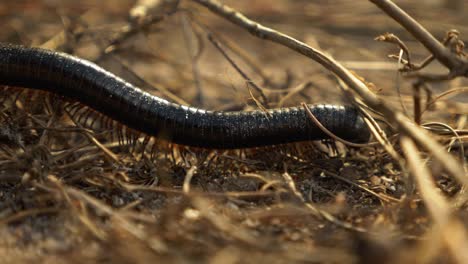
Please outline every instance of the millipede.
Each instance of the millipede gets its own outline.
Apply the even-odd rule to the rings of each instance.
[[[0,85],[24,88],[49,92],[71,101],[79,103],[135,131],[180,145],[212,149],[233,149],[258,147],[305,141],[326,139],[330,137],[312,121],[303,107],[289,107],[265,110],[241,111],[210,111],[173,103],[144,91],[90,61],[64,53],[38,48],[33,48],[10,44],[0,44]],[[309,109],[324,127],[337,136],[346,140],[362,144],[370,139],[370,133],[362,117],[357,109],[351,106],[320,104],[318,105],[308,105]]]

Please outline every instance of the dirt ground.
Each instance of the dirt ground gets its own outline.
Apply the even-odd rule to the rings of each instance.
[[[419,156],[424,159],[418,168],[426,173],[429,188],[418,180],[398,130],[389,129],[389,141],[402,160],[396,160],[384,145],[376,144],[358,148],[331,141],[302,143],[243,150],[208,150],[188,148],[154,140],[151,150],[142,153],[118,141],[103,130],[86,131],[62,107],[63,100],[49,94],[29,92],[2,94],[0,128],[0,263],[46,262],[53,263],[291,263],[458,263],[467,257],[466,224],[468,220],[465,189],[430,151],[421,151]],[[143,89],[177,103],[213,110],[250,110],[258,108],[258,103],[272,107],[294,106],[302,103],[349,103],[334,75],[314,61],[283,46],[255,37],[194,1],[182,0],[176,11],[147,24],[128,17],[136,1],[126,0],[93,1],[49,0],[0,0],[0,41],[61,50],[93,61]],[[396,45],[373,40],[386,31],[397,35],[407,46],[414,61],[423,61],[430,53],[404,29],[369,1],[337,0],[333,1],[317,0],[238,1],[226,0],[227,4],[255,21],[300,40],[328,54],[365,80],[371,90],[397,111],[405,111],[411,119],[414,115],[414,78],[407,78],[398,72],[398,61],[387,56],[400,52]],[[422,122],[438,122],[454,128],[460,137],[434,136],[466,172],[466,161],[468,102],[466,77],[426,84],[431,96],[422,93],[423,103],[433,102],[421,118]],[[441,41],[451,29],[457,29],[462,40],[468,35],[468,1],[427,0],[423,1],[395,1]],[[424,73],[445,73],[445,67],[435,61]],[[262,93],[248,85],[245,76],[259,87]],[[243,76],[225,57],[233,60]],[[19,92],[23,88],[4,88]]]

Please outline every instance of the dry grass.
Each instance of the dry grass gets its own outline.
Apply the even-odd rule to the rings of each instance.
[[[166,16],[147,16],[161,10],[132,9],[133,1],[11,1],[0,6],[0,20],[4,26],[0,40],[64,50],[92,60],[148,91],[179,103],[220,110],[236,110],[316,103],[357,102],[368,114],[376,143],[356,148],[333,142],[314,142],[246,150],[216,151],[186,148],[156,141],[152,152],[143,154],[117,142],[111,131],[84,129],[64,112],[62,100],[44,93],[31,93],[19,88],[1,90],[7,100],[1,105],[0,128],[0,250],[1,262],[14,263],[36,261],[55,263],[111,262],[116,263],[185,262],[229,263],[362,262],[467,263],[466,213],[467,145],[468,82],[462,77],[440,82],[417,82],[398,73],[397,68],[424,60],[430,54],[402,28],[374,5],[366,1],[225,1],[248,17],[331,55],[350,70],[371,96],[385,102],[384,108],[378,109],[348,83],[339,81],[320,65],[286,47],[253,37],[241,28],[212,13],[194,1],[181,1],[177,12],[165,7]],[[466,11],[454,7],[455,1],[398,1],[400,5],[441,41],[449,29],[458,29],[461,40],[468,33]],[[444,65],[433,63],[422,73],[433,75],[447,73]],[[391,45],[372,40],[387,31],[395,34]],[[407,49],[399,61],[386,58],[388,54],[398,54],[398,46]],[[450,39],[445,42],[463,57],[455,40]]]

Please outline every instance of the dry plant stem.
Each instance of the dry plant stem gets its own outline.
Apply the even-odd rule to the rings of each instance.
[[[102,151],[109,160],[110,162],[114,162],[118,164],[122,164],[121,163],[117,155],[112,152],[112,151],[102,144],[90,133],[88,133],[84,130],[82,131],[85,131],[84,135],[95,145]],[[83,127],[79,123],[74,121],[71,114],[67,110],[67,113],[72,121],[73,121],[75,125],[81,129],[83,129]]]
[[[404,72],[421,70],[422,69],[427,66],[435,59],[433,55],[431,54],[419,64],[417,65],[411,64],[406,60],[399,57],[401,56],[392,55],[388,55],[389,58],[398,59],[396,60],[401,60],[402,64],[407,65],[411,65],[411,68],[401,68],[400,71]]]
[[[422,111],[422,115],[423,114],[434,104],[439,100],[450,95],[452,95],[452,96],[460,93],[464,93],[468,92],[468,87],[460,87],[458,88],[454,88],[447,91],[441,93],[428,102],[426,104],[426,108]]]
[[[278,103],[277,104],[278,107],[283,107],[287,101],[295,95],[303,91],[308,89],[314,85],[312,81],[308,80],[289,90],[289,91],[286,95],[282,96]]]
[[[138,2],[130,12],[129,17],[129,22],[119,30],[105,46],[98,56],[93,60],[98,63],[105,57],[109,56],[116,52],[121,44],[130,39],[134,36],[144,31],[153,25],[158,23],[164,20],[165,16],[169,16],[176,12],[179,2],[178,0],[169,0],[165,1],[159,0],[151,0],[147,1],[143,0]],[[172,100],[180,104],[189,105],[189,104],[165,88],[164,85],[157,85],[157,89],[139,76],[124,63],[119,60],[120,65],[122,65],[128,74],[130,74],[135,78],[139,80],[146,86],[160,92]]]
[[[288,86],[289,82],[287,81],[281,84],[279,83],[274,83],[267,75],[264,71],[263,66],[261,65],[236,43],[228,38],[226,38],[219,34],[216,34],[206,25],[194,18],[190,12],[190,17],[192,21],[201,29],[207,33],[211,35],[212,39],[215,40],[223,46],[227,47],[231,51],[238,57],[255,73],[262,79],[263,84],[272,88],[278,89],[279,88],[284,88]]]
[[[160,16],[156,16],[147,19],[140,24],[134,24],[130,23],[126,26],[121,29],[119,33],[113,38],[105,49],[103,53],[95,60],[98,61],[104,56],[114,52],[120,44],[141,32],[141,31],[150,26],[163,20],[164,17]]]
[[[403,160],[391,143],[384,132],[373,118],[366,112],[361,109],[366,116],[364,120],[368,126],[376,140],[387,152],[391,157],[401,165]],[[403,168],[405,166],[399,166]]]
[[[458,220],[453,218],[451,214],[451,207],[445,197],[441,195],[432,179],[432,176],[428,169],[419,157],[419,151],[415,144],[409,137],[403,136],[401,139],[401,145],[407,159],[407,164],[419,188],[420,194],[434,220],[435,227],[440,230],[442,238],[451,254],[457,261],[457,263],[467,263],[468,259],[468,253],[466,250],[468,243],[463,225]]]
[[[223,56],[231,65],[242,77],[246,82],[248,86],[251,86],[259,93],[261,98],[262,98],[262,102],[267,109],[268,107],[268,100],[267,98],[260,87],[235,63],[223,49],[218,41],[214,39],[213,35],[210,33],[208,33],[208,39]]]
[[[275,88],[281,88],[283,87],[288,84],[280,83],[274,83],[270,78],[264,71],[263,66],[250,56],[246,51],[239,47],[232,41],[219,35],[216,35],[216,39],[223,45],[225,46],[234,53],[241,59],[258,75],[259,75],[262,80],[263,84]],[[214,35],[213,33],[210,34]]]
[[[39,144],[42,145],[47,145],[47,142],[46,142],[48,138],[49,131],[48,129],[44,129],[41,136],[39,140]],[[54,114],[53,114],[48,121],[46,125],[46,128],[50,128],[53,124],[57,122],[57,116]]]
[[[140,229],[132,222],[122,215],[117,211],[103,203],[95,198],[90,196],[82,191],[71,187],[63,186],[64,190],[68,195],[72,196],[81,201],[85,202],[100,211],[110,216],[116,223],[130,234],[139,239],[147,244],[149,248],[159,253],[168,251],[167,245],[161,240],[153,236],[149,239],[148,235]]]
[[[396,35],[390,33],[386,33],[386,34],[376,37],[375,40],[380,41],[384,41],[389,43],[393,43],[398,45],[405,56],[406,57],[405,66],[412,68],[411,58],[409,50],[405,43],[399,39]],[[396,57],[400,60],[400,55]],[[390,57],[395,57],[394,55]]]
[[[204,6],[216,14],[241,27],[247,30],[253,35],[263,39],[269,40],[289,48],[314,60],[338,76],[342,81],[359,95],[370,106],[381,112],[386,118],[397,126],[399,130],[412,138],[425,149],[433,154],[433,155],[441,164],[448,173],[457,179],[463,184],[468,185],[468,177],[466,177],[463,169],[457,161],[449,154],[445,150],[442,146],[425,131],[421,128],[416,126],[399,111],[398,112],[369,90],[365,84],[361,80],[335,60],[322,52],[309,46],[308,45],[285,34],[274,30],[249,19],[242,14],[235,10],[214,0],[192,0]]]
[[[409,116],[408,111],[405,104],[404,104],[401,92],[401,72],[399,71],[397,71],[395,77],[395,86],[397,91],[398,99],[402,107],[403,113],[406,115],[404,116]],[[400,67],[403,62],[402,61],[403,51],[401,48],[400,51],[398,58],[398,68],[400,69],[403,67]]]
[[[192,166],[187,172],[185,176],[185,178],[183,184],[183,192],[188,194],[190,191],[190,184],[193,177],[197,170],[197,168],[196,166]]]
[[[24,219],[28,217],[46,214],[55,214],[60,213],[61,209],[57,207],[48,207],[44,208],[36,208],[28,209],[21,211],[18,212],[11,215],[5,216],[0,219],[0,226],[4,226],[11,223]]]
[[[443,46],[435,37],[422,26],[408,14],[396,5],[391,0],[369,0],[376,5],[401,25],[409,32],[431,52],[437,60],[451,70],[457,73],[456,75],[468,76],[468,62],[465,58],[458,57],[448,49]]]
[[[343,177],[337,174],[327,170],[322,170],[325,174],[344,182],[349,184],[350,185],[358,188],[372,195],[373,195],[379,199],[383,202],[393,202],[397,203],[401,202],[401,200],[394,197],[388,195],[375,192],[366,187],[359,184],[345,177]]]
[[[311,120],[313,122],[325,133],[333,139],[351,147],[367,147],[377,142],[373,142],[365,144],[354,143],[343,139],[339,137],[334,134],[320,123],[320,122],[314,115],[310,110],[306,103],[302,102],[301,104],[304,109]]]
[[[252,191],[230,192],[208,192],[190,191],[190,196],[213,197],[222,197],[239,198],[237,199],[246,198],[251,198],[274,197],[276,196],[281,192],[277,191]],[[123,182],[118,182],[122,187],[129,191],[144,191],[157,193],[170,194],[181,194],[179,195],[185,194],[183,190],[178,190],[170,187],[152,186],[134,185]]]
[[[204,98],[200,74],[198,63],[201,53],[203,49],[203,43],[197,32],[195,31],[186,14],[182,12],[181,17],[182,27],[185,43],[191,62],[193,79],[196,90],[197,91],[196,100],[197,105],[203,106]]]
[[[105,56],[111,54],[116,51],[121,44],[136,35],[142,32],[154,24],[155,24],[164,20],[165,16],[169,16],[176,12],[179,2],[178,0],[170,0],[166,1],[139,1],[135,7],[129,12],[129,22],[123,27],[120,30],[106,45],[107,46],[97,57],[94,61],[100,61]],[[143,7],[144,11],[141,12]]]
[[[433,93],[431,88],[428,83],[424,82],[423,81],[421,87],[425,94],[425,100],[424,104],[427,109],[427,105],[431,100],[432,102]]]
[[[439,126],[444,128],[451,132],[454,136],[454,138],[449,142],[447,151],[449,151],[450,152],[455,141],[458,141],[460,145],[460,159],[464,169],[466,164],[465,159],[465,152],[463,144],[463,141],[459,134],[455,129],[448,125],[444,123],[434,122],[429,122],[431,123],[427,123],[423,124],[424,127],[433,126]]]
[[[60,193],[61,197],[68,205],[71,211],[82,224],[97,238],[103,241],[107,238],[106,233],[104,232],[95,225],[88,216],[86,209],[81,201],[72,201],[71,197],[68,194],[65,190],[63,186],[56,176],[52,175],[48,176],[49,183],[53,185],[55,188],[51,190],[51,186],[43,185],[45,184],[36,183],[37,187],[39,187],[50,192],[54,191],[58,191]]]
[[[134,70],[122,60],[115,56],[112,59],[116,61],[122,66],[126,73],[127,74],[133,78],[141,82],[141,85],[148,88],[159,92],[163,95],[170,99],[179,104],[185,105],[189,105],[191,104],[187,102],[167,89],[163,84],[154,83],[154,84],[147,81],[143,78],[134,72]]]
[[[324,219],[335,225],[345,229],[360,233],[365,233],[369,232],[366,229],[352,225],[352,224],[342,221],[338,219],[329,213],[325,211],[321,210],[317,208],[312,204],[306,201],[306,200],[303,196],[297,189],[294,181],[286,170],[282,175],[285,181],[286,185],[294,196],[300,200],[303,204],[314,216],[323,218]],[[284,163],[285,168],[288,167]]]
[[[414,111],[414,120],[416,124],[420,125],[421,123],[421,97],[420,86],[423,84],[419,82],[413,85],[413,93]]]
[[[45,42],[38,46],[42,48],[56,50],[64,51],[68,53],[72,53],[74,48],[73,45],[78,41],[84,36],[80,30],[86,27],[83,22],[93,12],[89,11],[79,16],[79,18],[75,20],[71,20],[65,17],[62,18],[64,29]]]
[[[268,245],[263,241],[259,241],[253,236],[249,233],[247,229],[240,225],[232,221],[224,215],[220,213],[214,212],[213,208],[213,204],[208,200],[204,198],[200,197],[192,197],[191,201],[193,205],[203,216],[207,220],[215,227],[220,230],[228,234],[233,238],[250,246],[258,247],[263,249],[267,249]]]

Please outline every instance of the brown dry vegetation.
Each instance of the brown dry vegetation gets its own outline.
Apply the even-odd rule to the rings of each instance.
[[[157,141],[151,153],[139,154],[102,133],[81,128],[64,112],[59,99],[44,93],[22,93],[13,106],[1,105],[0,148],[0,263],[15,263],[35,261],[53,263],[153,263],[157,261],[191,263],[356,263],[395,262],[428,263],[466,263],[468,255],[466,193],[464,184],[468,183],[466,160],[468,103],[466,78],[457,76],[440,82],[421,82],[428,77],[447,73],[448,65],[435,61],[413,78],[397,72],[404,65],[386,55],[399,53],[398,45],[374,41],[375,37],[391,31],[408,48],[413,64],[423,61],[430,53],[421,43],[370,1],[335,0],[331,1],[279,0],[223,1],[251,19],[301,41],[331,56],[360,78],[341,81],[319,64],[289,48],[251,35],[248,31],[203,7],[200,0],[183,0],[175,11],[169,6],[148,11],[149,16],[135,16],[135,0],[95,1],[12,1],[2,0],[0,4],[0,41],[61,50],[92,60],[127,80],[157,95],[179,103],[217,110],[249,110],[266,104],[270,107],[297,105],[301,103],[360,103],[382,113],[373,115],[387,133],[388,139],[361,148],[347,147],[341,143],[318,142],[233,151],[190,149]],[[456,60],[467,59],[460,42],[468,33],[467,0],[397,1],[399,5],[442,42],[451,28],[459,31],[461,37],[452,34],[446,45]],[[234,61],[244,77],[225,59],[226,55]],[[421,124],[434,122],[425,126],[412,126],[409,119]]]

